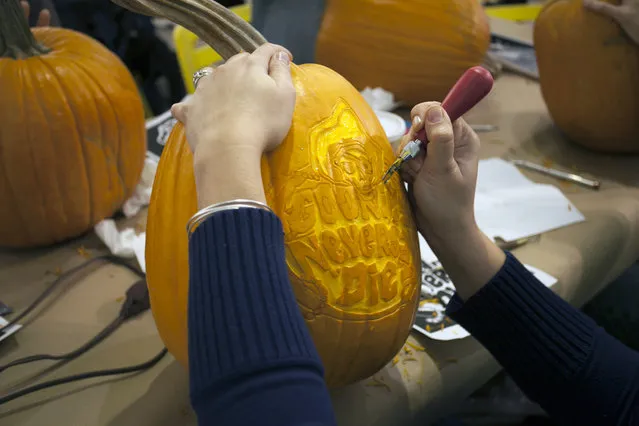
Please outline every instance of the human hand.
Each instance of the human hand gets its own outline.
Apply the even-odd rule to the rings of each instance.
[[[185,125],[188,141],[194,154],[231,150],[260,157],[266,151],[271,150],[279,145],[290,129],[295,102],[295,94],[290,71],[290,54],[284,47],[266,43],[251,54],[243,53],[236,55],[214,70],[213,74],[200,79],[198,87],[193,96],[185,102],[172,106],[172,114]]]
[[[416,158],[407,162],[402,169],[402,177],[410,186],[410,192],[414,205],[418,228],[425,238],[441,238],[453,231],[465,233],[476,227],[473,210],[478,167],[479,137],[462,118],[452,124],[448,115],[439,102],[425,102],[414,107],[411,113],[413,124],[400,146],[400,151],[408,141],[413,140],[421,129],[425,128],[429,141],[427,149],[422,151]]]
[[[477,135],[463,119],[458,119],[452,124],[448,115],[438,102],[427,102],[415,106],[411,112],[413,125],[400,146],[400,150],[424,127],[429,141],[426,147],[416,158],[408,161],[402,168],[402,177],[409,185],[409,196],[418,228],[455,284],[462,299],[467,299],[490,280],[499,271],[505,260],[505,254],[479,230],[474,217],[474,204],[480,143]]]
[[[49,26],[51,21],[51,12],[47,9],[42,9],[39,14],[36,26],[41,27]],[[23,9],[25,17],[28,22],[30,13],[30,5],[28,1],[21,1],[21,5]]]
[[[621,0],[621,4],[613,4],[606,0],[583,0],[583,4],[585,8],[592,11],[609,17],[616,21],[636,44],[639,44],[639,0]]]
[[[290,129],[295,102],[295,89],[292,82],[290,67],[290,53],[281,46],[266,43],[251,54],[243,53],[236,55],[219,67],[210,75],[202,77],[194,94],[186,101],[172,106],[172,114],[185,125],[186,136],[194,157],[194,166],[199,202],[202,207],[218,202],[236,198],[249,198],[264,202],[264,197],[260,171],[260,161],[264,152],[272,150],[280,144]]]

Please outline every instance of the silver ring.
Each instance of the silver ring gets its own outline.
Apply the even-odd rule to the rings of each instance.
[[[193,74],[193,85],[195,89],[196,89],[200,79],[206,76],[213,74],[214,70],[212,67],[204,67]]]

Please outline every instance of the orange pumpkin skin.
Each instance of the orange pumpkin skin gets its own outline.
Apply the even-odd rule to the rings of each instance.
[[[639,153],[639,48],[625,35],[620,27],[610,19],[584,9],[581,0],[558,0],[548,3],[537,18],[534,33],[534,40],[539,70],[541,91],[552,119],[569,139],[589,149],[611,153]],[[619,4],[619,0],[607,2]]]
[[[105,217],[111,216],[133,192],[143,167],[146,150],[146,136],[143,106],[135,82],[124,64],[110,51],[95,40],[71,30],[56,28],[33,28],[34,37],[51,52],[22,59],[0,58],[0,196],[0,247],[29,247],[53,244],[84,233]]]
[[[400,100],[411,106],[426,100],[442,100],[459,77],[470,67],[481,64],[489,46],[490,36],[487,16],[478,0],[328,0],[316,47],[316,60],[341,74],[360,90],[366,87],[381,87],[391,92]]]
[[[291,282],[301,310],[325,366],[327,383],[333,387],[349,384],[374,374],[392,359],[406,339],[413,323],[420,289],[420,257],[416,230],[402,184],[396,175],[387,186],[380,183],[381,176],[395,158],[376,116],[357,91],[337,73],[318,65],[304,65],[293,69],[297,100],[291,131],[278,149],[262,159],[262,174],[268,203],[282,221],[285,234],[286,256]],[[148,217],[146,254],[148,279],[153,314],[161,336],[170,351],[182,364],[187,365],[188,244],[185,225],[197,208],[192,158],[182,126],[177,124],[166,145],[157,170]]]

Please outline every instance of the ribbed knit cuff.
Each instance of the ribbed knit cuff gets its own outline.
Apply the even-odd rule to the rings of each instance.
[[[541,384],[544,380],[534,376],[542,372],[550,383],[572,379],[586,363],[592,348],[596,325],[592,320],[575,309],[536,279],[512,254],[508,253],[505,264],[491,281],[464,303],[456,294],[447,306],[447,313],[486,347],[507,370],[521,372],[520,379],[527,380],[532,379]]]
[[[321,363],[295,300],[289,280],[285,257],[283,231],[279,219],[272,213],[258,209],[247,208],[238,210],[221,212],[210,217],[199,226],[191,237],[189,245],[190,259],[190,280],[188,317],[189,327],[189,360],[192,394],[221,382],[261,369],[275,367],[280,363],[316,368],[323,374]]]

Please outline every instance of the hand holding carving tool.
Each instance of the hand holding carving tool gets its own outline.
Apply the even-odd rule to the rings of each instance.
[[[478,103],[491,91],[494,81],[489,71],[480,66],[476,66],[467,70],[452,88],[442,103],[442,107],[448,114],[452,122],[454,122]],[[418,132],[416,139],[411,141],[406,145],[385,174],[382,179],[383,183],[387,183],[394,173],[398,171],[403,163],[415,157],[428,142],[424,128]]]

